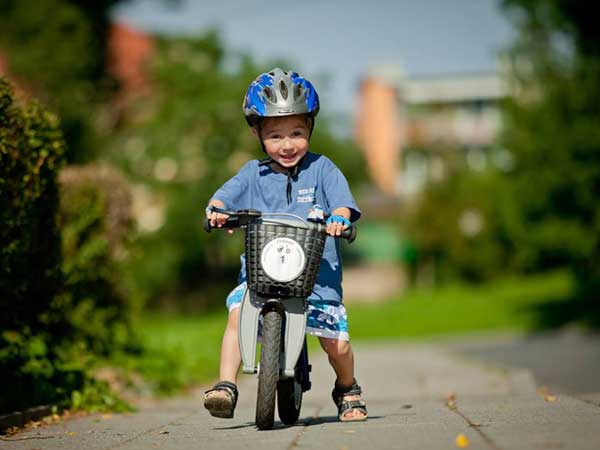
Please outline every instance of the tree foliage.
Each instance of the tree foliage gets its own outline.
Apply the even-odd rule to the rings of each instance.
[[[463,169],[452,173],[442,182],[429,184],[421,195],[415,208],[408,211],[403,220],[406,230],[418,245],[419,263],[422,269],[429,267],[436,282],[442,282],[458,278],[474,282],[486,281],[508,272],[520,269],[508,232],[509,217],[514,217],[515,211],[502,173],[491,171],[483,173],[475,173]]]
[[[531,267],[542,268],[566,264],[573,268],[581,283],[581,287],[591,293],[600,276],[600,129],[600,33],[588,3],[581,1],[543,0],[507,0],[505,4],[513,14],[520,30],[520,37],[511,54],[511,68],[513,87],[518,94],[506,104],[504,144],[515,155],[515,168],[511,176],[514,198],[520,212],[521,222],[513,231],[515,247]]]
[[[58,113],[61,118],[61,128],[68,146],[66,157],[68,162],[80,162],[92,160],[97,150],[93,117],[100,104],[108,98],[114,87],[114,83],[107,74],[107,39],[109,23],[109,9],[118,0],[85,1],[63,0],[3,0],[0,4],[0,50],[6,59],[10,76],[16,79],[30,92]]]

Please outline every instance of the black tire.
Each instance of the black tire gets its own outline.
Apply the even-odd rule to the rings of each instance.
[[[277,311],[269,311],[264,315],[263,320],[261,353],[258,386],[256,410],[256,424],[259,429],[271,429],[274,423],[275,401],[279,376],[279,363],[281,347],[281,336],[282,318]]]
[[[295,424],[299,418],[302,401],[302,388],[296,379],[287,379],[279,381],[277,388],[277,396],[278,412],[280,419],[284,424],[289,425]]]

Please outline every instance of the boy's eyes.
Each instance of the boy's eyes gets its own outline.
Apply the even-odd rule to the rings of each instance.
[[[305,133],[301,130],[295,130],[290,133],[291,138],[292,137],[301,137],[305,135]],[[268,134],[267,137],[274,140],[280,139],[284,138],[282,134],[272,133],[274,134]]]

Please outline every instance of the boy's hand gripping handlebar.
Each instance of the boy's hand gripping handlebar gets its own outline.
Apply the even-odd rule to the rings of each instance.
[[[212,228],[223,229],[230,229],[243,227],[252,222],[256,221],[262,217],[262,212],[252,209],[234,211],[218,208],[210,205],[209,209],[214,212],[227,215],[229,216],[224,224],[220,227],[213,227],[210,223],[209,219],[205,217],[204,224],[204,228],[206,232],[211,232]],[[316,230],[323,234],[327,234],[325,224],[304,221],[298,220],[297,228],[302,228]],[[347,239],[349,243],[354,241],[356,237],[357,231],[354,225],[342,231],[340,236],[334,236]],[[291,226],[287,222],[285,225]],[[273,219],[274,223],[277,220]]]

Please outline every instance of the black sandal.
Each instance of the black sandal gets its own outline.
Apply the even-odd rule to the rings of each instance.
[[[362,395],[362,389],[357,383],[355,378],[351,387],[341,387],[336,384],[332,392],[332,398],[338,409],[338,417],[341,422],[350,421],[362,421],[367,419],[368,414],[365,401],[363,399],[347,401],[343,399],[348,396]],[[344,417],[347,412],[357,410],[365,415],[361,417]]]
[[[204,406],[209,411],[212,416],[222,418],[233,418],[238,398],[238,393],[237,386],[233,383],[226,381],[221,381],[216,384],[210,389],[205,392]],[[226,398],[216,396],[206,397],[207,394],[217,391],[221,391],[227,394]]]

